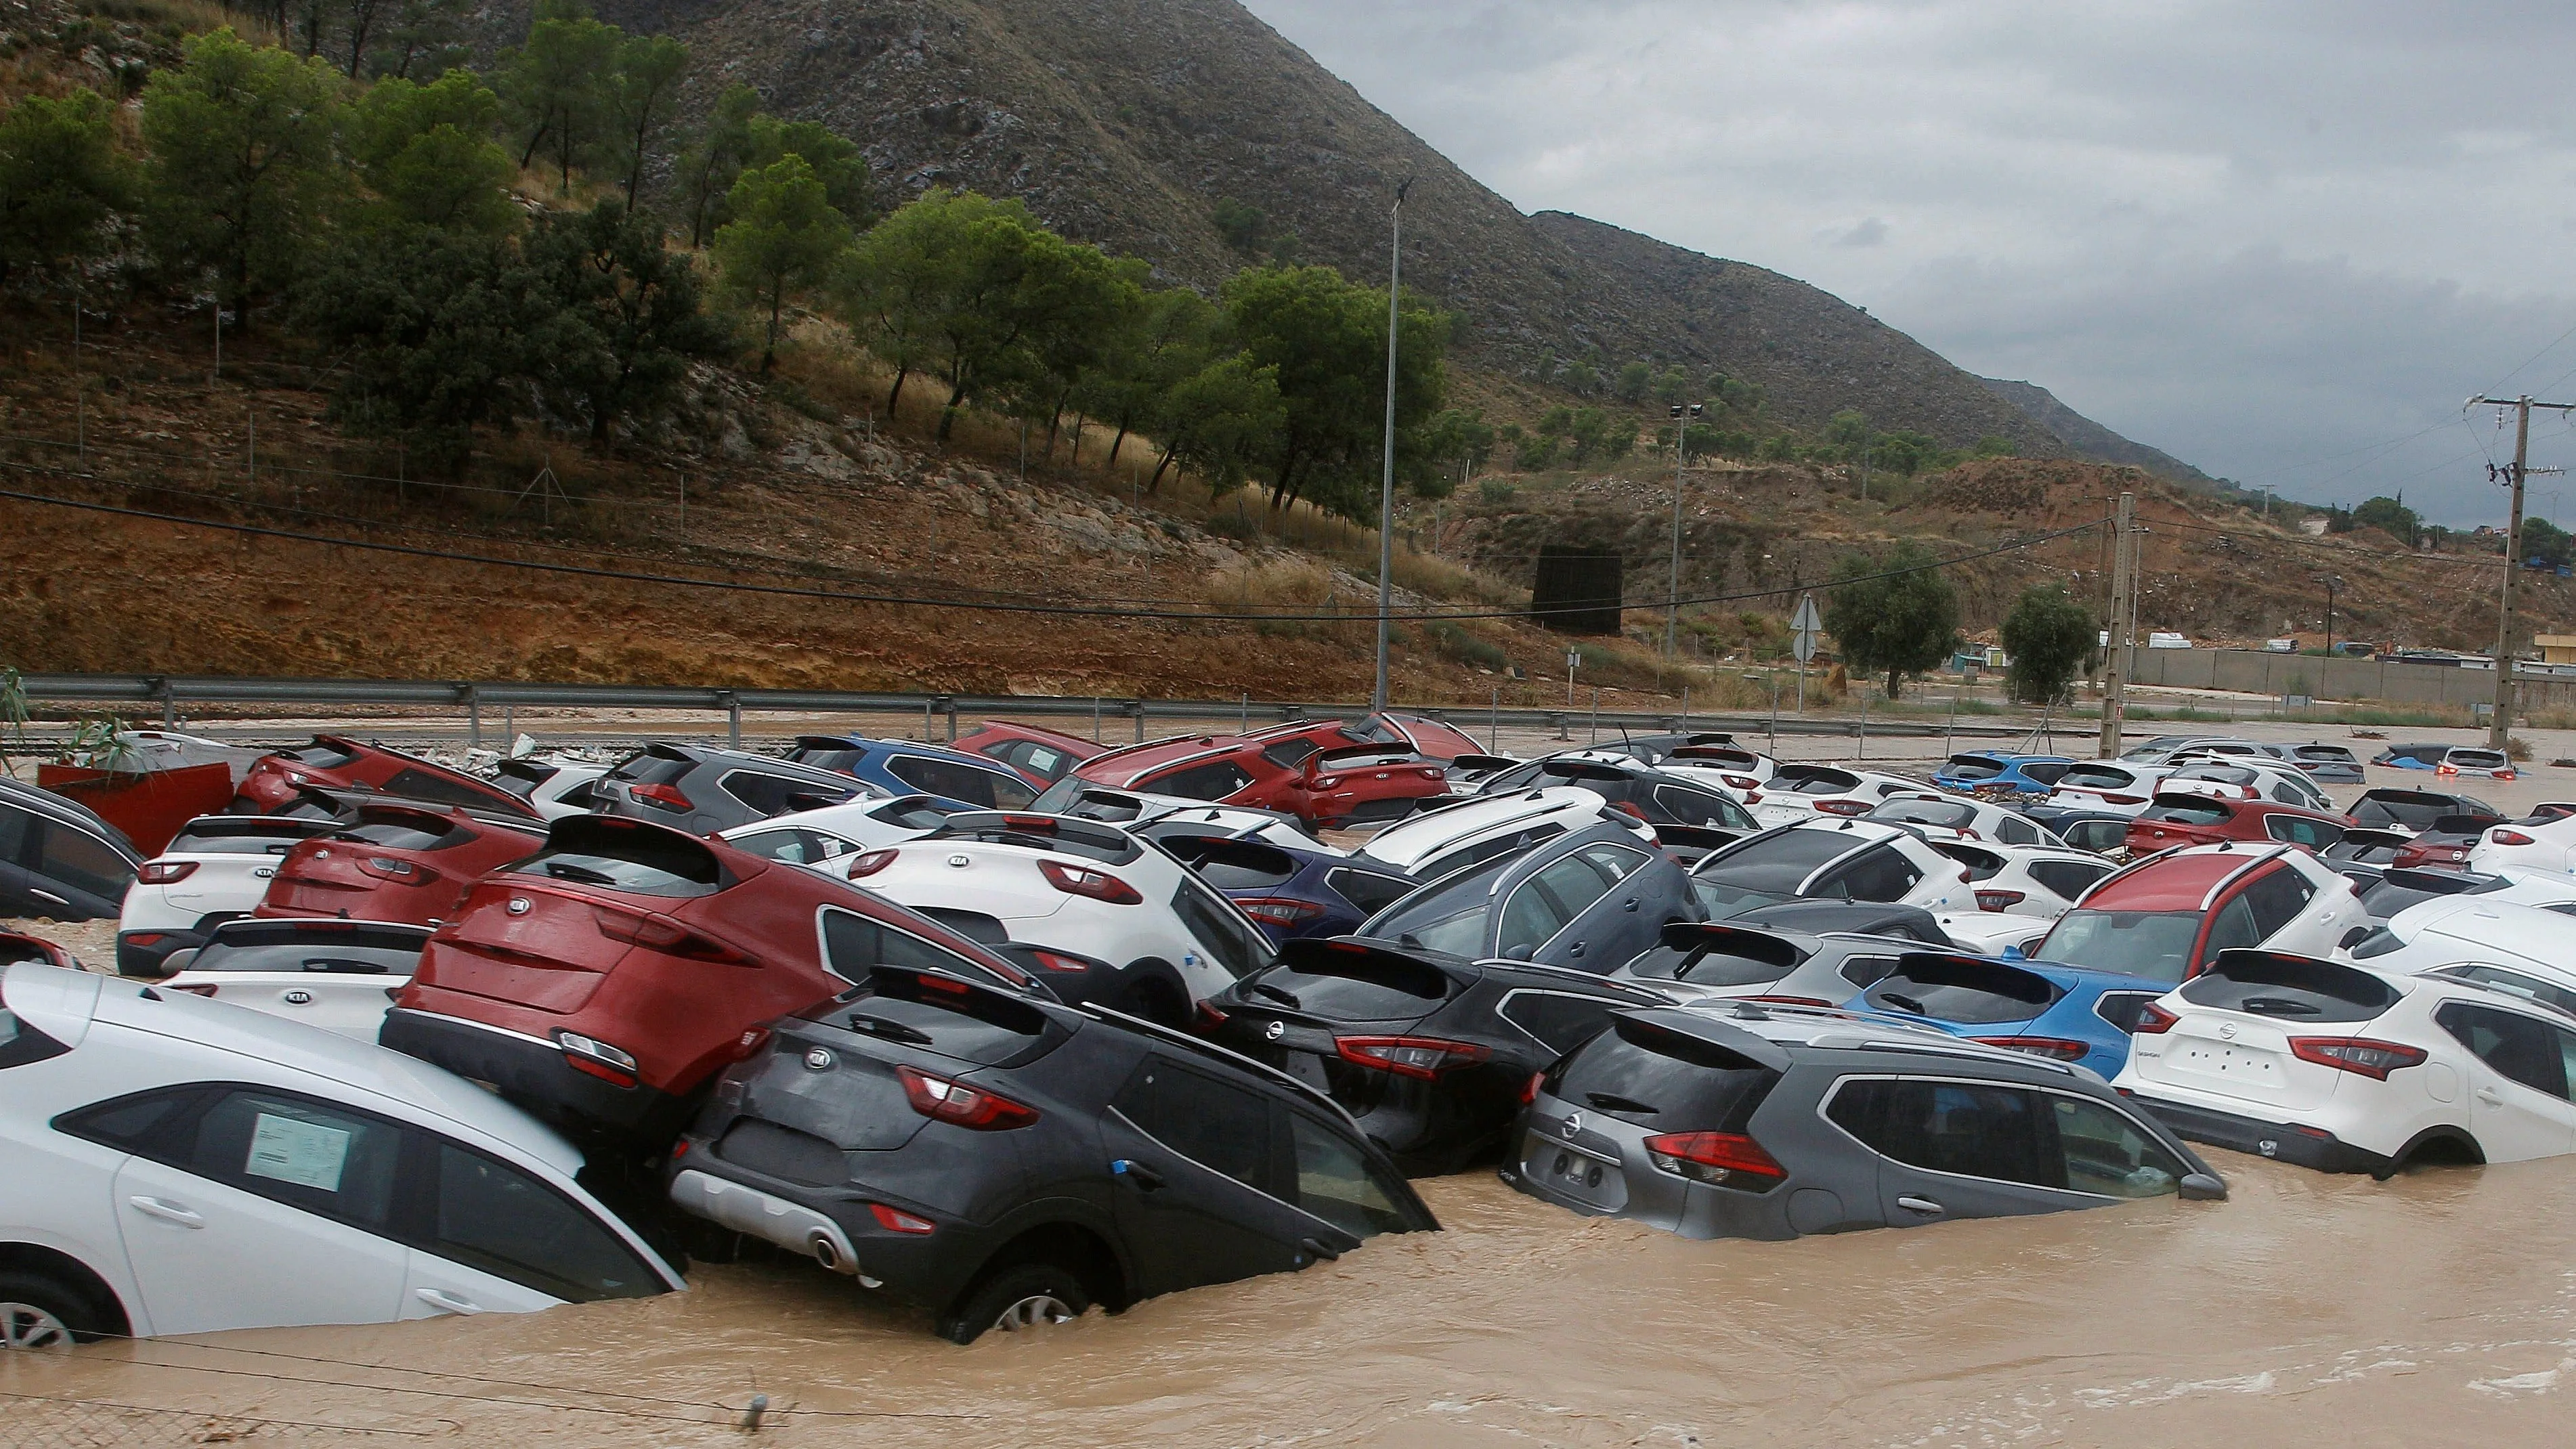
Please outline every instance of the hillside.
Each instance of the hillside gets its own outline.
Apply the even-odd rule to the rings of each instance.
[[[2033,382],[1980,378],[1976,380],[2051,432],[2077,456],[2095,462],[2141,467],[2159,476],[2207,488],[2217,488],[2219,480],[2157,448],[2128,439],[2067,406],[2049,390]]]

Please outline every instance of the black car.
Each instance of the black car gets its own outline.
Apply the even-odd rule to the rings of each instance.
[[[69,921],[116,917],[143,861],[124,835],[84,806],[55,792],[0,778],[0,916],[27,916]]]
[[[1210,1029],[1213,1039],[1329,1093],[1407,1174],[1453,1172],[1502,1145],[1531,1076],[1605,1027],[1611,1011],[1669,1000],[1649,987],[1526,962],[1484,960],[1346,937],[1289,941],[1275,964],[1247,976],[1207,1004],[1224,1019]]]
[[[1231,1052],[1098,1008],[1060,1006],[929,971],[878,967],[863,990],[773,1023],[766,1051],[729,1069],[665,1168],[671,1202],[695,1216],[784,1247],[930,1314],[952,1341],[1073,1318],[1095,1303],[1113,1311],[1156,1294],[1306,1266],[1351,1250],[1379,1233],[1438,1229],[1437,1221],[1388,1160],[1326,1096]]]
[[[2125,850],[2125,839],[2130,817],[2112,812],[2034,803],[2018,812],[2056,835],[2070,847],[2107,855]]]
[[[1521,790],[1573,786],[1601,795],[1613,808],[1656,827],[1680,826],[1729,831],[1738,836],[1756,833],[1761,827],[1740,803],[1677,775],[1640,763],[1603,758],[1593,753],[1542,758],[1498,773],[1478,784],[1478,795],[1506,794]]]
[[[2347,812],[2357,826],[2402,829],[2414,833],[2434,828],[2437,821],[2448,815],[2483,817],[2490,825],[2505,820],[2503,812],[2477,797],[2449,792],[2393,788],[2376,788],[2364,792]]]

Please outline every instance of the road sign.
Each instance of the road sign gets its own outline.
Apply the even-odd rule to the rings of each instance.
[[[1794,656],[1803,664],[1811,661],[1816,651],[1818,636],[1821,629],[1821,617],[1811,595],[1803,595],[1791,622]]]

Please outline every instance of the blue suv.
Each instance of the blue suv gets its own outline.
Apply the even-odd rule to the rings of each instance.
[[[2044,796],[2052,791],[2058,778],[2077,762],[2068,757],[2014,753],[1996,750],[1974,750],[1951,754],[1932,778],[1942,789],[1963,793],[2019,793]]]
[[[2043,962],[1926,951],[1901,955],[1896,970],[1870,986],[1846,1007],[1916,1022],[1951,1034],[2087,1067],[2107,1079],[2116,1075],[2129,1057],[2130,1037],[2145,1004],[2173,989],[2170,982]]]
[[[1015,771],[977,755],[933,745],[853,736],[801,736],[786,758],[793,762],[849,776],[900,795],[925,794],[966,808],[1026,810],[1035,802],[1036,790]]]

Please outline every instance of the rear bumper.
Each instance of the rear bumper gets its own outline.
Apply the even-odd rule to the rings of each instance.
[[[670,1168],[670,1200],[684,1211],[857,1278],[862,1286],[899,1302],[935,1313],[944,1310],[969,1284],[1000,1243],[986,1226],[930,1211],[906,1198],[856,1183],[833,1189],[789,1183],[723,1160],[706,1141],[692,1137],[689,1151]],[[929,1234],[895,1233],[880,1225],[868,1204],[878,1201],[938,1223]],[[819,1245],[828,1243],[838,1262],[824,1264]]]
[[[2396,1163],[2388,1157],[2340,1140],[2323,1129],[2292,1126],[2133,1092],[2123,1093],[2185,1139],[2327,1172],[2384,1174],[2394,1171]]]
[[[397,1006],[388,1010],[378,1037],[379,1044],[492,1086],[501,1096],[580,1139],[657,1152],[667,1147],[685,1124],[694,1102],[647,1085],[625,1087],[574,1069],[560,1047],[538,1038],[457,1018]]]
[[[153,978],[168,975],[167,958],[179,951],[203,947],[211,934],[210,930],[165,928],[118,932],[116,951],[116,969],[120,975]]]

